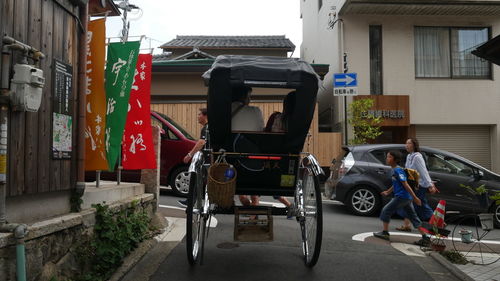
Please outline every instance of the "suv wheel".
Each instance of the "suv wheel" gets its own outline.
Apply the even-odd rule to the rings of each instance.
[[[492,212],[494,216],[493,217],[494,227],[496,228],[500,228],[500,205],[496,205],[494,204],[491,209],[491,214]]]
[[[186,167],[180,167],[175,169],[172,173],[170,177],[170,181],[169,183],[172,190],[176,195],[180,196],[187,197],[189,191],[190,175],[188,171],[188,167],[184,166]]]
[[[354,215],[369,216],[375,214],[378,210],[380,208],[381,202],[380,196],[371,188],[364,186],[360,186],[355,188],[352,192],[350,192],[346,202],[352,213],[356,214]]]

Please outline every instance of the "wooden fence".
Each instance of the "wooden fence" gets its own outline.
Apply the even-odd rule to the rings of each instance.
[[[314,154],[322,166],[329,166],[332,160],[340,155],[342,139],[340,133],[318,133],[318,113],[316,109],[310,130],[310,137],[305,141],[304,150]],[[198,108],[206,107],[206,103],[200,102],[195,102],[191,103],[179,103],[157,104],[152,104],[151,109],[165,114],[171,118],[189,132],[195,138],[199,137],[201,126],[197,121]],[[261,107],[265,121],[267,121],[270,115],[276,111],[282,112],[282,102],[255,102],[250,105]]]

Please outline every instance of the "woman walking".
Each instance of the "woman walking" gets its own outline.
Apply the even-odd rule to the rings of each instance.
[[[408,153],[405,166],[407,168],[417,170],[420,176],[419,179],[419,188],[415,195],[421,200],[421,206],[414,204],[414,207],[417,214],[421,221],[429,221],[433,213],[432,209],[429,205],[426,196],[426,192],[435,193],[437,190],[430,177],[423,157],[420,151],[418,140],[414,138],[409,138],[406,142],[405,146]],[[405,219],[403,225],[395,229],[402,231],[411,231],[410,221],[406,213],[403,209],[399,209],[397,213]]]

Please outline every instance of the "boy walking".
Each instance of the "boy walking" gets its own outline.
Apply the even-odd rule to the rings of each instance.
[[[418,229],[422,235],[422,239],[418,243],[425,246],[430,243],[430,239],[420,228],[421,224],[422,224],[415,211],[412,202],[419,206],[422,204],[420,199],[415,194],[411,187],[408,185],[406,175],[404,171],[398,164],[401,160],[401,154],[397,151],[391,151],[387,153],[386,160],[387,165],[392,166],[392,186],[387,190],[380,193],[384,196],[387,196],[394,191],[394,196],[391,200],[382,210],[380,215],[380,219],[383,223],[383,231],[379,232],[373,233],[374,236],[385,240],[390,240],[390,235],[388,231],[391,216],[400,208],[404,209],[408,216],[408,218],[412,223],[415,229]]]

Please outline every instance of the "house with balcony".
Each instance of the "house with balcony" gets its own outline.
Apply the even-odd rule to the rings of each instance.
[[[323,89],[319,95],[320,131],[337,131],[352,136],[352,132],[345,126],[344,101],[349,104],[353,98],[333,97],[333,74],[345,72],[357,73],[359,97],[371,97],[376,101],[372,112],[383,117],[383,134],[375,141],[381,143],[402,143],[408,137],[416,137],[421,144],[454,152],[496,172],[500,172],[500,86],[498,66],[473,55],[471,51],[500,33],[500,1],[487,0],[477,1],[470,0],[440,1],[414,0],[301,0],[301,16],[303,20],[303,42],[301,46],[301,58],[313,63],[319,61],[330,64],[329,73],[325,76]],[[395,111],[402,114],[389,114]]]

